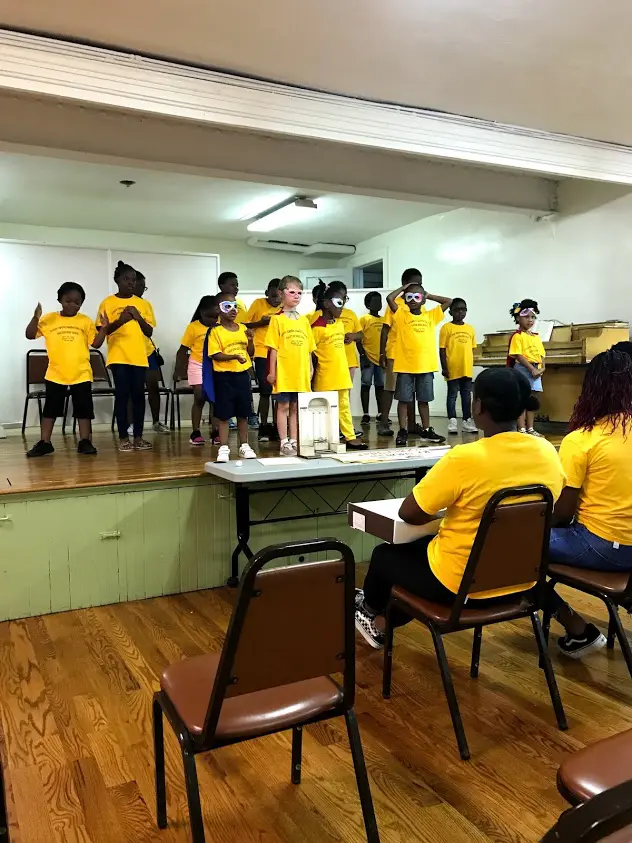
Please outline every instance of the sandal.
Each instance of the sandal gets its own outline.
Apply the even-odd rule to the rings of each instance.
[[[138,451],[144,451],[153,449],[153,445],[144,439],[140,439],[139,441],[134,443],[133,450]]]
[[[132,444],[129,439],[125,440],[121,440],[119,443],[118,450],[121,452],[131,452],[134,450],[134,446]]]

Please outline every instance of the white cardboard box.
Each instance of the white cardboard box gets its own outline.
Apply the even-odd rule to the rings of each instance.
[[[397,515],[404,498],[358,503],[349,503],[348,508],[348,524],[353,528],[373,535],[387,542],[395,544],[407,543],[423,537],[435,535],[441,522],[441,517],[420,526],[407,524]]]

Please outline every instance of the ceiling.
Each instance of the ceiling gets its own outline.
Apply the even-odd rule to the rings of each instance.
[[[376,235],[450,209],[446,206],[418,202],[302,190],[300,186],[283,187],[121,166],[7,153],[0,153],[0,222],[59,227],[132,232],[150,234],[243,240],[250,236],[307,243],[326,242],[354,245]],[[318,209],[311,220],[265,233],[250,234],[242,217],[249,218],[293,195],[307,195],[315,198]],[[137,184],[128,188],[119,184],[122,179],[134,180]]]
[[[244,5],[231,0],[109,0],[106,14],[101,4],[75,0],[29,0],[23,3],[0,0],[0,25],[52,34],[313,88],[632,145],[632,112],[626,106],[631,85],[630,36],[632,29],[632,3],[628,0],[484,0],[389,0],[272,0]]]

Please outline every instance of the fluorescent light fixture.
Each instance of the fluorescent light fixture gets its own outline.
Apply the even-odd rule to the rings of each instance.
[[[312,218],[313,211],[317,210],[317,206],[313,200],[299,197],[289,200],[265,212],[249,223],[247,227],[248,231],[266,232],[280,227],[303,222],[308,219]]]
[[[266,213],[269,209],[278,207],[282,204],[294,200],[296,194],[290,190],[277,190],[268,192],[264,195],[260,195],[241,206],[238,213],[235,217],[241,221],[250,221]]]

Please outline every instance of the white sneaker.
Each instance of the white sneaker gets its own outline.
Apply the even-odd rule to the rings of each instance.
[[[257,458],[257,454],[255,452],[248,443],[244,443],[246,444],[241,445],[239,449],[239,456],[246,459],[253,459]]]
[[[168,426],[163,423],[159,421],[153,424],[152,427],[153,431],[159,434],[164,435],[169,435],[171,431]]]
[[[219,447],[218,452],[216,459],[216,463],[226,463],[230,461],[230,449],[228,445],[224,445]]]
[[[449,434],[458,434],[458,423],[456,418],[450,418],[448,422],[448,427],[447,429]]]
[[[469,433],[479,433],[477,426],[471,417],[463,422],[463,431]]]

